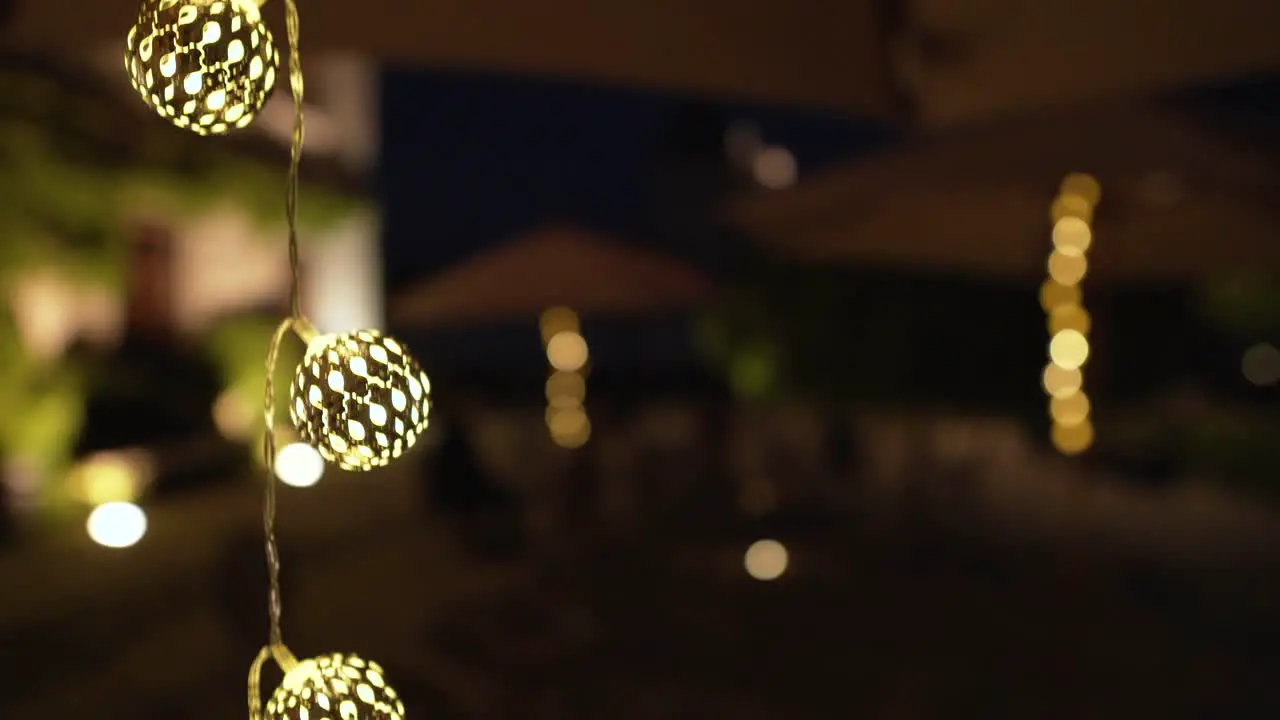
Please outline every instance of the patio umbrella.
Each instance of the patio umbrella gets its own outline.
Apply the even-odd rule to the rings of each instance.
[[[404,291],[392,299],[390,315],[394,325],[408,329],[474,322],[488,322],[536,315],[550,306],[565,305],[584,313],[621,314],[682,308],[710,296],[712,284],[706,277],[677,260],[601,237],[570,226],[546,228],[509,242]]]
[[[1102,185],[1102,200],[1094,220],[1095,241],[1090,250],[1090,278],[1114,281],[1196,278],[1212,271],[1240,267],[1280,267],[1280,217],[1271,204],[1279,190],[1267,160],[1227,147],[1157,108],[1104,106],[1068,113],[1048,113],[935,136],[855,163],[784,192],[751,194],[731,204],[731,220],[774,252],[797,259],[956,270],[973,274],[1023,279],[1043,274],[1050,243],[1050,204],[1064,175],[1073,172],[1090,172]]]
[[[1071,3],[970,0],[938,2],[908,0],[904,27],[895,44],[906,96],[913,99],[920,125],[942,127],[1045,107],[1152,93],[1258,71],[1280,69],[1280,44],[1274,40],[1280,29],[1280,4],[1247,0],[1125,0],[1077,0]]]

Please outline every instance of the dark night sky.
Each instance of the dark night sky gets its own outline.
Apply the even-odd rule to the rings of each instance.
[[[386,254],[389,283],[394,287],[545,222],[565,219],[630,238],[644,235],[661,142],[684,102],[675,96],[532,79],[475,74],[387,71],[383,77],[383,142],[380,181],[386,212]],[[793,111],[724,104],[726,120],[750,119],[762,126],[767,142],[785,145],[797,156],[802,173],[855,154],[884,135],[879,129],[853,118],[811,115]]]

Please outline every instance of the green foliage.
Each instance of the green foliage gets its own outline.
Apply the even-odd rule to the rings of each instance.
[[[265,427],[261,411],[265,389],[266,369],[264,359],[272,337],[278,324],[276,320],[256,315],[237,315],[225,319],[208,334],[204,348],[219,370],[225,389],[237,398],[236,402],[254,410],[253,437],[259,437]],[[301,361],[304,350],[300,341],[291,333],[285,339],[280,351],[274,378],[276,390],[277,424],[287,415],[287,403],[295,369]]]
[[[81,374],[68,362],[40,362],[24,352],[11,317],[4,312],[0,317],[0,355],[4,360],[0,365],[0,396],[4,397],[8,412],[0,413],[0,458],[19,462],[28,470],[35,473],[40,490],[36,499],[43,504],[57,499],[59,486],[55,481],[63,475],[71,463],[74,445],[83,423],[85,395]]]
[[[122,278],[130,223],[140,218],[182,217],[226,203],[241,207],[265,227],[283,230],[286,157],[273,146],[230,138],[205,139],[161,124],[160,119],[141,115],[122,104],[111,92],[23,59],[0,59],[0,229],[0,276],[52,264],[68,268],[84,280],[116,286]],[[304,174],[299,220],[305,230],[323,230],[366,204],[362,195],[336,183],[311,182]]]

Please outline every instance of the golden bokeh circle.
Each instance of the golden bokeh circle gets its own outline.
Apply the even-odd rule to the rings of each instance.
[[[1065,216],[1055,222],[1052,233],[1052,241],[1056,250],[1061,253],[1068,255],[1082,255],[1090,249],[1093,241],[1093,234],[1092,227],[1087,220],[1074,216]]]
[[[143,0],[135,23],[127,35],[125,65],[132,84],[147,105],[174,124],[202,135],[218,135],[249,125],[262,108],[275,85],[280,59],[271,34],[254,0]]]
[[[1079,285],[1064,285],[1050,278],[1042,284],[1039,295],[1041,306],[1047,313],[1051,313],[1054,309],[1063,306],[1072,305],[1079,306],[1082,301],[1082,292]]]
[[[1073,254],[1056,250],[1050,255],[1047,265],[1048,274],[1057,283],[1069,286],[1079,284],[1084,278],[1088,270],[1088,261],[1083,253]]]
[[[1058,451],[1066,455],[1078,455],[1089,449],[1093,444],[1095,437],[1095,431],[1091,422],[1087,419],[1082,422],[1074,425],[1054,424],[1051,430],[1051,442]]]
[[[1067,370],[1077,369],[1084,365],[1088,358],[1090,350],[1088,339],[1078,331],[1069,329],[1060,331],[1052,337],[1049,347],[1049,353],[1053,363]]]
[[[1073,330],[1085,335],[1090,332],[1092,320],[1088,312],[1078,305],[1060,305],[1049,311],[1048,327],[1050,334],[1056,334],[1064,330]]]
[[[1089,417],[1091,406],[1088,396],[1083,392],[1078,391],[1073,393],[1054,396],[1050,403],[1050,415],[1055,423],[1065,426],[1074,426],[1085,422]]]
[[[1042,376],[1042,384],[1046,393],[1053,397],[1063,397],[1071,395],[1079,391],[1083,383],[1083,374],[1079,368],[1066,369],[1051,362],[1045,369]]]
[[[290,414],[300,437],[319,451],[324,458],[345,470],[362,471],[385,466],[411,448],[427,427],[430,407],[430,382],[425,372],[397,341],[372,330],[362,330],[351,333],[320,336],[311,342],[291,384]]]
[[[1079,197],[1090,206],[1097,206],[1101,200],[1101,187],[1099,181],[1090,174],[1078,172],[1074,172],[1067,175],[1063,180],[1060,186],[1060,194]]]
[[[403,702],[396,691],[387,683],[383,669],[376,662],[366,661],[355,655],[331,654],[302,661],[289,671],[266,705],[265,720],[404,720],[405,710]]]

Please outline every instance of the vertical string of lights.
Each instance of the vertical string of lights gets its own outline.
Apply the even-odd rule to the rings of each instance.
[[[276,455],[276,407],[274,372],[281,344],[291,331],[308,346],[291,385],[290,416],[299,436],[328,461],[347,471],[365,471],[385,466],[411,448],[425,430],[430,407],[430,385],[426,374],[397,341],[371,329],[322,335],[301,312],[297,210],[300,166],[304,141],[304,85],[299,48],[299,17],[295,0],[284,0],[288,43],[288,73],[293,104],[293,123],[285,198],[290,276],[289,314],[278,326],[267,351],[264,409],[267,430],[262,448],[268,474],[263,502],[265,546],[269,578],[268,612],[270,624],[268,641],[250,667],[248,701],[250,720],[303,720],[338,716],[347,720],[403,720],[405,707],[377,664],[350,654],[333,653],[299,661],[284,643],[281,630],[280,561],[276,538],[276,488],[270,472]],[[125,66],[133,85],[147,105],[174,124],[201,135],[220,135],[249,125],[262,108],[275,85],[280,56],[259,8],[266,0],[143,0],[135,24],[127,36]],[[285,675],[263,710],[259,675],[267,659],[274,659]]]
[[[570,308],[556,307],[545,311],[541,317],[540,326],[545,351],[552,370],[546,384],[547,411],[546,421],[551,438],[559,446],[570,449],[582,447],[590,439],[591,425],[584,406],[586,391],[585,368],[589,359],[589,349],[581,333],[578,315]]]
[[[1042,377],[1044,390],[1050,398],[1049,412],[1052,420],[1051,442],[1058,451],[1066,455],[1077,455],[1089,449],[1094,440],[1090,400],[1083,387],[1083,366],[1089,358],[1091,318],[1083,306],[1081,284],[1088,270],[1087,254],[1093,241],[1092,223],[1094,210],[1101,198],[1100,186],[1094,177],[1074,172],[1064,179],[1051,209],[1053,249],[1047,263],[1048,277],[1041,289],[1041,305],[1048,315],[1049,360]]]

